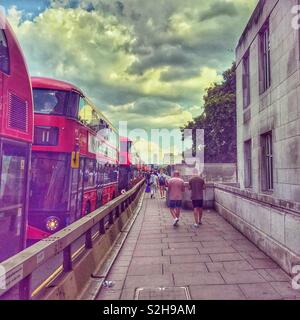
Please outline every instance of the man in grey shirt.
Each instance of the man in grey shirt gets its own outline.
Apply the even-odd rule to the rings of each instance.
[[[197,228],[202,224],[203,204],[203,192],[205,189],[205,182],[202,178],[201,176],[196,175],[190,179],[189,183],[189,187],[191,191],[191,199],[193,203],[194,211],[195,222],[194,227]]]

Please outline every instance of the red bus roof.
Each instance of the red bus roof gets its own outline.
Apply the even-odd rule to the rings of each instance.
[[[24,55],[14,32],[6,18],[0,10],[1,39],[1,59],[7,60],[8,70],[5,71],[1,68],[0,75],[0,94],[1,98],[0,117],[0,136],[3,136],[21,141],[32,143],[33,137],[33,112],[32,89],[28,70]]]
[[[115,132],[117,132],[116,128],[113,125],[108,119],[95,105],[78,87],[68,82],[63,81],[51,78],[43,77],[31,77],[32,87],[34,89],[44,89],[46,88],[52,90],[72,91],[76,91],[77,92],[88,100],[91,106],[109,125]]]
[[[76,91],[82,95],[83,95],[83,93],[79,88],[72,84],[64,81],[54,79],[43,77],[32,77],[31,79],[33,88],[47,88],[55,90],[72,91]]]

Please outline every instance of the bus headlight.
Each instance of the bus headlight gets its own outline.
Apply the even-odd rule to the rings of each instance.
[[[52,232],[56,231],[59,227],[59,219],[57,217],[51,216],[53,217],[49,217],[46,221],[46,229],[51,232]]]

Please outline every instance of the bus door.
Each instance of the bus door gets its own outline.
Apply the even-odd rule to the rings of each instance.
[[[3,113],[3,74],[0,69],[0,125],[3,129],[4,126],[3,119],[4,121],[3,116],[4,116]],[[0,130],[1,132],[1,127]]]
[[[84,159],[80,158],[80,167],[77,169],[72,169],[71,182],[71,202],[70,200],[71,207],[70,205],[71,211],[71,217],[72,221],[70,222],[73,222],[81,218],[82,207],[83,189],[83,185],[84,163]]]
[[[15,254],[24,248],[25,242],[25,228],[27,220],[25,207],[27,202],[26,195],[27,181],[28,157],[29,157],[27,144],[17,144],[3,139],[0,143],[1,152],[0,167],[0,227],[0,262]]]

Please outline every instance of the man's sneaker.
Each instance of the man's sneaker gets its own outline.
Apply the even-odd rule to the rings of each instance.
[[[177,217],[175,220],[174,218],[173,226],[177,226],[177,225],[179,221],[179,219]]]
[[[202,223],[200,220],[199,225],[199,226],[203,224]]]
[[[197,223],[193,224],[194,229],[195,228],[199,228],[199,224],[195,224]]]

